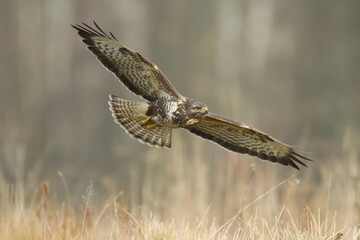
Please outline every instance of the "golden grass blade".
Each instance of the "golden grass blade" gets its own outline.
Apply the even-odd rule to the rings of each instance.
[[[288,178],[284,180],[264,193],[243,208],[242,208],[231,218],[227,221],[220,227],[219,227],[217,231],[211,235],[209,239],[211,239],[215,237],[219,232],[221,230],[226,226],[231,226],[236,219],[239,215],[242,212],[254,204],[273,191],[280,186],[287,182],[295,176],[293,175]]]

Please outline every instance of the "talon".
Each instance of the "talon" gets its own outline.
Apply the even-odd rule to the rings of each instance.
[[[152,116],[146,118],[146,119],[138,121],[141,126],[145,129],[151,129],[157,126],[158,125],[154,123],[150,121],[148,121],[152,118],[150,117]]]
[[[156,127],[158,125],[154,124],[146,124],[148,125],[143,125],[143,128],[146,129],[151,129]]]
[[[143,120],[140,120],[139,123],[141,126],[145,126],[147,122],[152,118],[150,117],[147,118]]]

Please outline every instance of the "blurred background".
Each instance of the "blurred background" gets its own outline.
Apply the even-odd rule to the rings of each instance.
[[[0,177],[6,183],[23,183],[30,195],[42,180],[49,180],[51,192],[61,201],[66,198],[66,191],[58,173],[62,173],[68,185],[70,201],[77,207],[90,179],[94,182],[95,191],[94,204],[101,205],[113,195],[122,193],[124,204],[130,207],[144,206],[164,218],[181,218],[184,214],[200,216],[209,210],[210,215],[222,220],[234,215],[240,208],[288,177],[294,175],[295,180],[269,195],[259,208],[263,207],[278,211],[285,204],[300,212],[306,206],[317,208],[321,206],[351,214],[351,221],[357,221],[359,213],[360,183],[358,177],[360,142],[360,1],[285,1],[231,0],[220,1],[108,0],[102,1],[0,0],[0,125]],[[150,148],[129,137],[113,120],[108,107],[108,93],[132,100],[140,100],[114,78],[85,47],[77,33],[70,25],[84,22],[92,26],[93,19],[107,32],[112,31],[120,42],[157,64],[181,94],[207,104],[211,112],[222,114],[257,128],[294,147],[302,154],[315,161],[299,171],[244,155],[229,152],[184,130],[174,130],[172,150]]]

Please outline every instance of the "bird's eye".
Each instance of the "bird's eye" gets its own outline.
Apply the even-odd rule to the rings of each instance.
[[[194,109],[196,110],[200,110],[201,108],[201,106],[195,106]]]

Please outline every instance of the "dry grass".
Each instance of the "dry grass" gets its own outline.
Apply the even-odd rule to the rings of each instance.
[[[25,198],[23,185],[9,185],[1,181],[1,192],[0,239],[359,239],[360,231],[356,225],[348,225],[342,221],[336,212],[333,213],[329,211],[322,214],[320,209],[314,213],[307,205],[301,214],[291,212],[287,206],[283,205],[280,211],[269,219],[263,218],[260,212],[258,203],[277,191],[282,185],[293,184],[294,178],[290,177],[276,185],[242,208],[238,212],[221,225],[215,218],[210,218],[208,214],[211,207],[206,210],[203,215],[195,219],[169,220],[161,220],[145,207],[141,207],[130,209],[125,205],[123,195],[121,194],[111,197],[102,208],[96,210],[93,204],[94,187],[91,181],[83,196],[83,203],[80,210],[73,209],[66,203],[58,202],[51,192],[48,181],[42,182],[38,190],[30,201]],[[255,206],[249,217],[244,217],[243,213],[247,211]]]
[[[195,149],[191,151],[179,143],[172,151],[166,152],[172,160],[162,161],[160,155],[162,151],[150,149],[145,162],[144,176],[134,169],[129,183],[134,191],[114,195],[109,197],[99,196],[91,180],[84,193],[75,193],[82,201],[75,208],[68,190],[73,188],[67,185],[65,177],[60,172],[58,180],[63,183],[66,196],[59,197],[49,181],[44,181],[35,189],[24,183],[10,184],[0,175],[0,239],[219,239],[360,239],[359,217],[360,181],[358,175],[358,136],[346,130],[343,145],[343,154],[341,162],[336,158],[327,160],[326,164],[318,162],[299,172],[280,167],[276,165],[261,163],[240,155],[236,155],[223,151],[204,151],[204,141],[195,140]],[[94,200],[105,197],[104,203],[100,204]],[[102,185],[105,189],[111,182],[105,180]],[[321,169],[315,164],[322,164]]]

